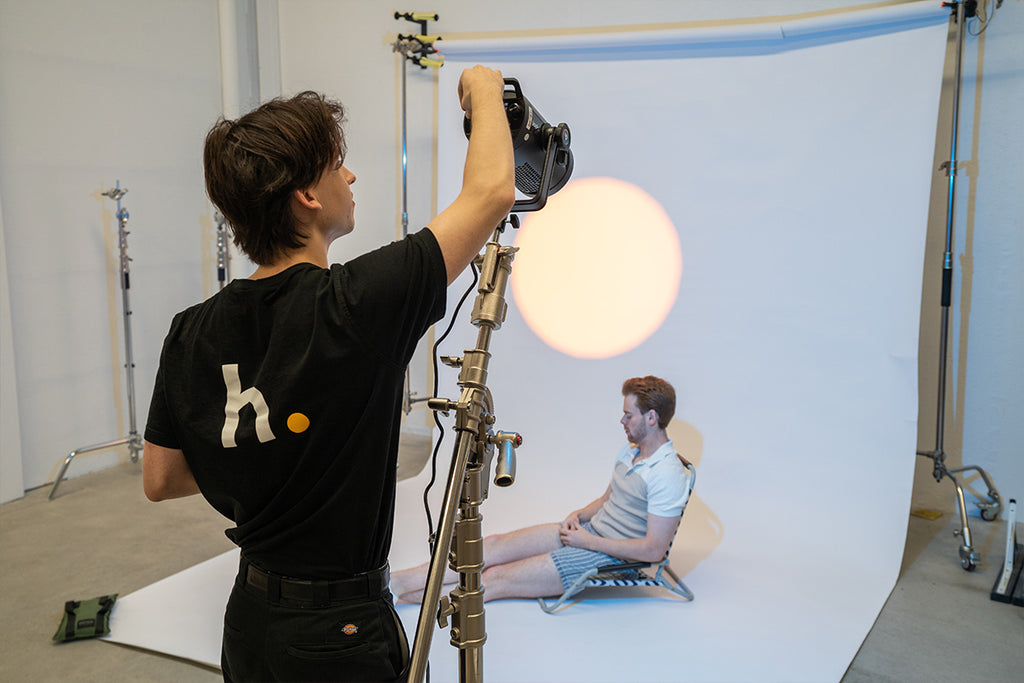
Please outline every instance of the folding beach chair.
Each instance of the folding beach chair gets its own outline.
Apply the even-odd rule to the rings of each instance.
[[[672,543],[661,561],[655,563],[645,562],[635,562],[606,565],[591,569],[576,579],[561,596],[550,603],[542,598],[538,598],[538,603],[546,613],[551,614],[559,610],[576,595],[587,588],[656,586],[664,588],[688,601],[693,601],[694,595],[668,564]],[[696,475],[694,466],[683,457],[677,454],[680,460],[690,473],[689,491],[691,496]]]

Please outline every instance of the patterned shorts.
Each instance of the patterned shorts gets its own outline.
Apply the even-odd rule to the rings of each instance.
[[[564,589],[568,589],[577,578],[590,569],[610,564],[623,564],[625,561],[600,552],[567,546],[564,546],[550,553],[560,577]],[[584,523],[583,527],[592,532],[589,523]]]

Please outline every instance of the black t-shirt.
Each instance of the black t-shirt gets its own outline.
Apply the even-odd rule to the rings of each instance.
[[[303,263],[262,280],[235,280],[210,299],[176,315],[164,343],[145,434],[149,443],[182,450],[205,499],[237,525],[226,532],[252,562],[275,573],[304,578],[335,578],[376,568],[387,560],[392,531],[401,403],[405,369],[422,334],[445,313],[446,271],[440,248],[428,229],[329,270]]]

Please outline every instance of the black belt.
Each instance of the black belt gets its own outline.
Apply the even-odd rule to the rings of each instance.
[[[329,580],[304,580],[287,577],[264,571],[242,558],[241,572],[247,586],[274,602],[280,599],[312,606],[323,606],[333,602],[357,599],[376,598],[389,589],[390,575],[388,564],[375,570],[358,574],[348,578]]]

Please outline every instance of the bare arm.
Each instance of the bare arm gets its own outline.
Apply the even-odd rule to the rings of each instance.
[[[578,528],[581,523],[589,522],[600,509],[608,499],[611,493],[611,487],[609,486],[601,497],[596,499],[586,506],[573,512],[562,522],[561,526],[566,528],[573,529]]]
[[[562,528],[560,532],[563,544],[604,553],[625,560],[648,562],[661,561],[668,549],[682,516],[665,517],[649,514],[647,520],[647,533],[643,538],[629,539],[621,539],[605,538],[591,533],[582,528],[574,530]]]
[[[440,245],[445,261],[448,283],[452,283],[480,251],[499,223],[507,214],[515,201],[514,162],[510,131],[502,99],[504,83],[500,72],[477,66],[462,72],[459,85],[459,94],[462,107],[473,122],[460,193],[453,203],[441,212],[428,226]]]
[[[146,441],[144,445],[143,458],[143,488],[148,499],[154,502],[193,495],[199,493],[199,488],[181,450],[162,447]]]

